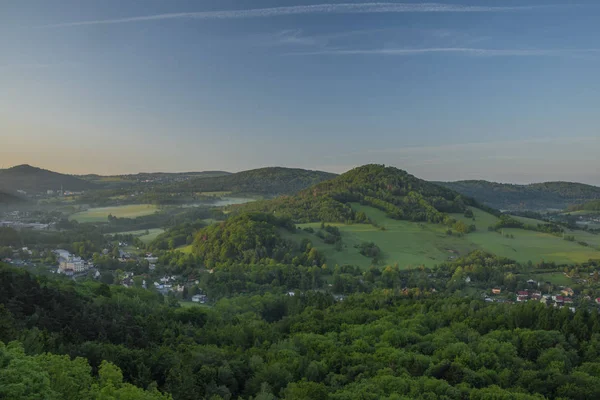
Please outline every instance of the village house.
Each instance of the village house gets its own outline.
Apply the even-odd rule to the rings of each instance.
[[[574,291],[570,288],[568,287],[561,290],[561,293],[565,296],[572,296],[574,295]]]
[[[501,289],[497,288],[493,288],[492,291],[493,294],[496,295],[500,294],[501,293]]]
[[[518,294],[516,302],[517,301],[518,302],[527,302],[528,300],[528,296],[526,295],[519,295]]]
[[[563,300],[565,305],[572,305],[573,303],[573,299],[566,297]]]
[[[202,303],[202,304],[206,303],[207,299],[207,296],[202,294],[198,294],[193,296],[192,297],[192,302]]]

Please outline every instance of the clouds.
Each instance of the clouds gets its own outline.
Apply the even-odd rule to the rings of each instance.
[[[478,48],[456,47],[434,47],[430,48],[393,48],[371,49],[328,49],[316,51],[289,53],[291,55],[373,55],[404,56],[432,54],[447,54],[451,53],[475,56],[500,57],[524,57],[547,56],[573,56],[587,54],[596,54],[600,53],[600,49],[500,49]]]
[[[242,19],[255,18],[265,18],[298,15],[321,14],[353,14],[376,13],[481,13],[523,11],[551,7],[549,6],[515,6],[509,7],[477,6],[434,3],[405,3],[372,2],[364,3],[322,4],[238,10],[170,13],[152,15],[110,19],[94,20],[61,23],[42,26],[42,28],[61,28],[81,26],[132,23],[166,20],[186,19],[209,20]]]

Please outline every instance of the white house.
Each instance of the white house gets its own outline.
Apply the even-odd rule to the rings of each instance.
[[[207,299],[207,296],[205,295],[198,294],[193,296],[192,297],[192,302],[203,303],[205,303]]]

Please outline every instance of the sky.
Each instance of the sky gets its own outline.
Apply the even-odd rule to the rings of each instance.
[[[25,163],[61,172],[112,174],[161,171],[242,170],[275,165],[341,172],[369,162],[392,165],[429,180],[481,179],[518,183],[563,180],[600,185],[600,2],[592,0],[570,1],[547,0],[441,2],[260,0],[102,0],[0,0],[0,168]]]

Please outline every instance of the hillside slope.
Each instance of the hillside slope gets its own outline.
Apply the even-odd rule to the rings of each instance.
[[[190,192],[219,192],[224,191],[236,193],[240,193],[266,195],[273,195],[292,194],[315,184],[335,177],[337,175],[327,172],[278,167],[263,168],[245,171],[228,175],[216,177],[205,177],[193,179],[164,189],[164,190]]]
[[[0,190],[11,191],[22,190],[28,193],[41,193],[50,190],[60,190],[62,188],[68,191],[82,191],[97,188],[94,184],[73,176],[59,173],[26,165],[20,165],[8,169],[0,170]]]
[[[445,182],[436,182],[440,185],[458,192],[466,196],[471,197],[493,208],[505,210],[532,210],[565,209],[572,205],[584,203],[593,200],[600,199],[600,187],[578,183],[564,182],[551,182],[523,185],[507,184],[476,180]]]
[[[348,222],[366,222],[366,216],[362,213],[356,213],[348,203],[357,202],[375,207],[386,212],[391,218],[415,221],[443,222],[447,213],[457,213],[465,211],[467,205],[475,205],[472,200],[464,197],[454,191],[417,178],[400,169],[372,164],[353,169],[333,179],[320,183],[302,191],[296,195],[247,204],[242,209],[247,210],[269,212],[290,218],[297,222]]]
[[[22,203],[26,201],[26,200],[20,197],[10,193],[2,191],[0,191],[0,205],[9,205]]]

